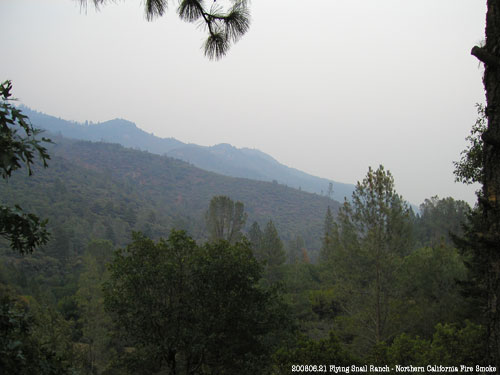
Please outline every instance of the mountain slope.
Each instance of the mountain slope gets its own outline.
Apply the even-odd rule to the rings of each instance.
[[[223,176],[202,170],[180,160],[131,149],[115,144],[70,140],[54,136],[56,144],[51,146],[49,151],[52,157],[49,168],[37,170],[34,176],[28,177],[19,172],[8,183],[0,186],[1,200],[9,204],[17,203],[43,217],[48,217],[52,226],[65,228],[65,232],[72,233],[82,241],[94,237],[113,237],[117,244],[122,245],[128,241],[128,233],[133,230],[150,231],[153,237],[166,236],[172,227],[187,229],[199,240],[207,236],[204,227],[204,214],[213,195],[224,195],[243,202],[248,215],[247,228],[256,220],[263,227],[268,220],[273,219],[280,235],[285,242],[299,235],[303,236],[307,247],[317,253],[321,243],[324,216],[328,205],[337,211],[339,204],[327,198],[290,188],[280,184]]]
[[[329,184],[333,184],[333,198],[339,201],[343,201],[344,197],[350,198],[355,185],[340,183],[317,177],[283,165],[270,156],[258,150],[245,148],[239,149],[227,144],[223,144],[207,147],[191,144],[186,144],[173,138],[160,138],[145,132],[129,121],[117,119],[97,124],[80,124],[63,120],[34,111],[27,108],[22,109],[29,117],[34,125],[65,137],[95,141],[105,141],[162,155],[166,154],[175,158],[186,161],[200,168],[229,176],[276,182],[299,189],[318,194],[326,194]]]

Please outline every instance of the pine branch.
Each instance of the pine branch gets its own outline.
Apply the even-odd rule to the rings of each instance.
[[[207,28],[209,36],[204,44],[204,52],[207,57],[211,59],[218,59],[226,55],[230,47],[231,41],[236,42],[248,31],[250,23],[250,14],[247,0],[233,0],[234,5],[229,9],[227,13],[224,13],[221,6],[214,1],[211,6],[210,10],[206,10],[203,4],[203,0],[180,0],[177,12],[180,18],[187,22],[193,22],[201,19],[202,23]],[[158,17],[162,17],[167,9],[168,0],[144,0],[146,18],[149,22]],[[104,5],[114,0],[77,0],[80,4],[82,9],[87,9],[88,3],[92,3],[97,10],[102,5]]]

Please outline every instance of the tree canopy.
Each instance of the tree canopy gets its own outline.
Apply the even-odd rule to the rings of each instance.
[[[211,373],[228,374],[234,373],[249,374],[259,372],[265,365],[261,362],[269,353],[269,334],[283,327],[286,321],[284,306],[274,292],[264,290],[257,285],[263,271],[261,265],[255,260],[247,242],[239,242],[233,245],[226,241],[212,242],[200,247],[182,231],[172,231],[168,239],[156,243],[136,233],[133,241],[127,248],[117,252],[110,268],[110,279],[105,285],[105,303],[125,344],[135,349],[124,355],[129,371],[136,372],[147,368],[151,373],[168,367],[170,373],[201,374],[211,369]]]

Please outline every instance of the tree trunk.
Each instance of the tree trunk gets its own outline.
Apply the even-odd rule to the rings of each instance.
[[[486,253],[488,264],[486,272],[487,302],[486,316],[488,323],[488,347],[491,364],[500,369],[500,240],[500,114],[500,0],[487,0],[486,30],[486,43],[484,47],[474,47],[470,52],[485,64],[485,71],[483,80],[486,96],[486,114],[488,121],[487,129],[483,135],[483,184],[482,195],[479,199],[479,204],[482,212],[485,228],[480,235],[482,239],[482,247]]]
[[[381,342],[381,335],[382,337],[381,328],[381,304],[380,281],[381,283],[380,276],[380,267],[378,262],[377,260],[376,271],[376,340],[377,344]]]

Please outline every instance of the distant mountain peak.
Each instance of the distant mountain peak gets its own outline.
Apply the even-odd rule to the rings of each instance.
[[[228,143],[219,143],[221,144],[217,144],[213,146],[212,147],[212,148],[223,149],[230,149],[232,150],[237,148]]]
[[[134,123],[125,119],[117,118],[89,126],[52,117],[26,108],[24,110],[34,125],[65,137],[91,141],[101,141],[120,144],[124,146],[162,155],[165,155],[191,163],[199,168],[229,176],[265,181],[275,181],[283,185],[322,195],[326,194],[329,184],[333,182],[334,192],[333,198],[340,201],[350,197],[355,185],[335,182],[330,180],[310,175],[304,172],[285,166],[269,155],[256,149],[244,148],[238,148],[226,143],[222,143],[207,147],[194,144],[186,144],[173,138],[160,138],[142,130]]]
[[[103,122],[95,124],[93,125],[100,126],[106,126],[130,129],[138,129],[142,131],[143,130],[139,129],[135,123],[125,119],[120,118],[117,118]]]

